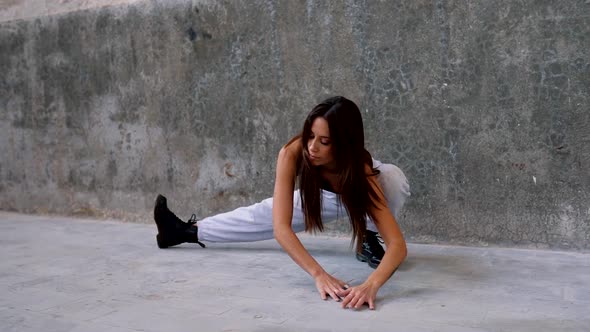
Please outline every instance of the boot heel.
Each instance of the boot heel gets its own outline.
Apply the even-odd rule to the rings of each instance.
[[[157,244],[160,249],[163,249],[168,248],[168,244],[167,246],[162,240],[161,241],[160,234],[157,234],[156,236]]]

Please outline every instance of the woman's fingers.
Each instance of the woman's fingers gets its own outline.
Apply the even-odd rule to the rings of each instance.
[[[338,302],[342,300],[342,308],[360,309],[366,303],[368,304],[370,310],[375,310],[374,301],[374,295],[371,296],[372,292],[364,287],[348,287],[346,283],[341,283],[335,278],[332,277],[327,279],[317,281],[317,287],[321,297],[323,300],[327,300],[328,296]]]
[[[344,298],[350,294],[351,290],[351,288],[347,287],[343,289],[338,292],[338,295],[342,298]]]
[[[336,290],[329,287],[320,291],[319,290],[322,300],[327,300],[328,295],[329,296],[336,301],[340,301],[341,297],[337,294],[340,292]]]
[[[364,300],[364,296],[356,295],[358,296],[353,297],[347,307],[347,308],[356,309],[360,309],[365,302]]]
[[[330,289],[329,295],[331,296],[333,300],[338,301],[336,302],[340,301],[340,298],[333,289]]]
[[[354,298],[354,293],[350,292],[349,293],[346,297],[344,297],[342,304],[342,308],[347,308],[351,302]]]
[[[360,309],[366,302],[369,306],[369,309],[374,310],[375,306],[374,305],[374,298],[368,294],[357,289],[352,288],[348,290],[348,294],[343,298],[342,308],[347,308]]]
[[[364,297],[362,298],[357,299],[357,301],[354,305],[355,310],[356,309],[360,309],[365,302]]]
[[[329,296],[336,301],[341,301],[341,292],[344,291],[344,287],[345,283],[338,279],[333,277],[328,274],[324,274],[326,275],[321,276],[316,279],[316,287],[322,299],[326,300],[328,296]]]
[[[374,303],[374,299],[369,298],[368,305],[369,303],[369,308],[370,310],[374,310],[375,308]]]

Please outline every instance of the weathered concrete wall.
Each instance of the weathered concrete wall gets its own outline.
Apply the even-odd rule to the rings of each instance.
[[[376,158],[398,164],[409,175],[413,195],[400,222],[406,235],[412,241],[582,249],[590,249],[590,3],[586,1],[422,1],[140,1],[114,6],[59,13],[47,10],[37,17],[19,16],[17,0],[2,3],[0,30],[0,208],[17,211],[105,215],[151,222],[151,208],[157,192],[168,194],[174,210],[184,217],[193,211],[202,216],[260,200],[272,194],[275,156],[282,144],[300,130],[304,116],[316,102],[329,95],[342,94],[358,102],[364,114],[369,147]]]

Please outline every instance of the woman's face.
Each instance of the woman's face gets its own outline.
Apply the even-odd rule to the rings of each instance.
[[[325,119],[321,117],[314,118],[311,128],[311,133],[308,140],[307,145],[310,161],[313,166],[323,166],[330,168],[334,166],[334,159],[332,149],[332,143],[328,123]]]

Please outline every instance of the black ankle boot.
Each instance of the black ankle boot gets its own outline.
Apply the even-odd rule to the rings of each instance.
[[[384,250],[380,243],[377,233],[372,231],[366,230],[365,234],[365,238],[360,252],[357,252],[356,257],[359,261],[363,262],[367,262],[370,267],[375,269],[379,265],[384,254]]]
[[[158,195],[155,205],[154,212],[154,219],[157,225],[158,233],[156,237],[157,241],[158,247],[162,249],[177,245],[185,242],[192,243],[196,243],[205,249],[205,245],[198,240],[198,229],[196,225],[196,219],[194,214],[188,222],[184,222],[168,209],[166,197]]]

